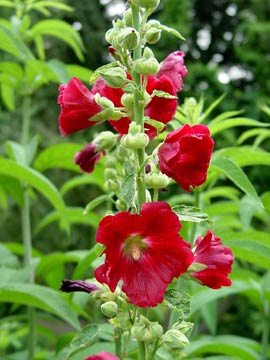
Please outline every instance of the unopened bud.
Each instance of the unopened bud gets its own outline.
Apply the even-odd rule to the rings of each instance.
[[[105,158],[105,167],[108,168],[113,168],[115,167],[117,163],[117,159],[114,156],[108,155]]]
[[[152,9],[152,10],[156,9],[156,8],[159,4],[160,0],[139,0],[139,3],[140,7],[147,9]]]
[[[163,344],[166,348],[170,350],[175,349],[182,349],[189,345],[189,341],[187,337],[179,330],[175,329],[169,329],[163,336]]]
[[[127,81],[126,72],[120,67],[114,67],[105,69],[98,70],[98,72],[99,74],[106,83],[108,85],[113,88],[119,88],[125,85],[126,81]]]
[[[131,332],[134,338],[138,340],[139,341],[148,342],[152,342],[158,339],[162,336],[163,332],[163,328],[162,327],[159,323],[155,322],[151,322],[146,318],[142,316],[141,316],[138,322],[132,327]]]
[[[104,187],[107,192],[117,192],[119,190],[120,186],[119,187],[119,182],[115,180],[108,179],[106,182],[105,180]]]
[[[129,94],[128,95],[127,93],[122,95],[121,100],[122,105],[128,109],[129,109],[133,108],[134,104],[134,95],[133,93]]]
[[[144,38],[145,42],[151,44],[155,44],[160,40],[161,36],[161,30],[156,28],[149,28],[151,29],[147,30],[144,36]]]
[[[193,328],[194,323],[183,321],[176,323],[171,327],[174,329],[176,329],[180,331],[185,335],[187,336],[187,337],[191,335]]]
[[[117,40],[120,46],[121,47],[125,49],[130,50],[135,49],[139,44],[139,35],[137,31],[134,28],[130,27],[126,27],[120,31],[117,37]]]
[[[118,136],[118,135],[110,131],[103,131],[105,132],[101,132],[94,140],[94,141],[97,145],[97,150],[101,151],[102,150],[108,150],[112,148],[116,143]]]
[[[156,189],[165,188],[168,186],[170,180],[169,177],[164,174],[158,173],[160,174],[154,174],[148,173],[150,174],[147,174],[145,179],[146,183],[146,185],[148,188],[152,188]]]
[[[129,149],[135,150],[139,149],[143,149],[148,145],[149,141],[149,140],[148,136],[144,133],[140,133],[135,135],[129,134],[128,134],[122,137],[121,141],[122,145]]]
[[[130,7],[129,9],[125,11],[123,15],[123,19],[127,27],[132,27],[133,22],[132,19],[132,12]]]
[[[108,179],[115,180],[117,177],[117,171],[115,169],[111,168],[105,168],[104,173],[105,180],[110,180]]]
[[[110,318],[115,316],[116,315],[118,310],[118,306],[116,302],[112,301],[110,301],[103,303],[101,306],[101,310],[104,315]]]
[[[158,62],[155,58],[150,48],[146,47],[143,54],[143,57],[135,61],[134,62],[134,70],[139,74],[144,74],[146,75],[151,74],[156,75],[159,70],[160,67]]]

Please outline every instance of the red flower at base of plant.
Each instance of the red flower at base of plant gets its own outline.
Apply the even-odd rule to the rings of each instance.
[[[181,224],[177,215],[173,212],[168,204],[164,202],[154,202],[143,204],[140,214],[132,214],[128,212],[121,212],[114,215],[108,215],[102,219],[97,230],[96,241],[106,246],[104,252],[106,256],[105,263],[96,269],[95,274],[96,279],[101,283],[106,283],[113,292],[119,281],[123,280],[122,289],[129,298],[131,303],[141,307],[152,307],[163,301],[166,288],[170,284],[174,277],[178,277],[185,272],[189,266],[193,261],[194,257],[189,244],[182,239],[178,234],[181,228]]]
[[[234,260],[234,256],[230,248],[222,245],[220,237],[219,239],[214,233],[209,229],[204,237],[198,237],[195,244],[196,248],[194,254],[194,262],[206,265],[208,268],[195,272],[191,274],[197,279],[204,285],[214,289],[218,289],[222,286],[231,286],[231,280],[227,277],[231,272],[231,268]]]
[[[191,126],[186,124],[180,128],[169,133],[164,142],[160,147],[158,151],[159,165],[161,172],[175,180],[181,187],[187,191],[190,191],[190,186],[195,187],[204,183],[206,179],[209,164],[214,145],[214,141],[210,136],[210,132],[207,126],[203,125],[197,125]]]
[[[167,56],[165,60],[161,63],[161,66],[157,76],[159,78],[164,75],[168,77],[173,82],[175,89],[177,92],[182,90],[184,85],[183,84],[183,78],[187,76],[188,72],[186,67],[184,64],[184,59],[185,53],[181,51],[175,51]]]
[[[101,154],[105,154],[105,151],[101,151],[97,150],[97,144],[93,143],[90,143],[87,145],[75,155],[74,160],[75,164],[79,165],[82,171],[86,172],[87,173],[91,173],[93,172],[95,163],[100,160]]]
[[[154,96],[145,109],[145,115],[152,119],[163,123],[165,129],[165,124],[172,120],[177,108],[177,100]],[[113,102],[115,107],[122,107],[121,98],[124,93],[122,89],[118,88],[112,88],[107,85],[103,79],[99,78],[95,84],[92,90],[94,94],[97,93]],[[162,75],[159,79],[149,74],[147,81],[146,90],[150,96],[154,90],[158,90],[166,92],[174,96],[177,95],[172,81],[167,77]],[[108,120],[111,125],[118,133],[123,135],[128,133],[129,125],[131,121],[129,117],[123,117],[118,120]],[[156,128],[146,123],[145,126],[145,132],[151,140],[153,138],[158,134]],[[131,76],[128,73],[127,78],[131,80]]]
[[[96,102],[93,93],[78,79],[74,77],[69,81],[67,85],[60,85],[59,88],[58,104],[60,104],[61,110],[59,118],[59,127],[61,135],[65,136],[75,132],[95,125],[98,121],[89,121],[90,118],[103,110]]]
[[[110,353],[106,352],[101,352],[98,354],[92,355],[89,357],[84,360],[118,360],[120,359],[116,356]]]

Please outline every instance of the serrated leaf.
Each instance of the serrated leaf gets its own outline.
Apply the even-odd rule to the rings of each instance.
[[[97,338],[99,334],[99,327],[96,325],[86,325],[88,326],[84,327],[80,333],[74,337],[70,344],[69,349],[67,360],[72,360],[76,354],[77,354],[84,350],[94,343]]]
[[[179,205],[172,208],[173,211],[178,215],[180,220],[183,221],[187,221],[199,223],[202,222],[207,222],[211,224],[212,222],[208,215],[200,210],[198,207],[194,206],[183,205]]]
[[[255,189],[250,181],[246,175],[243,171],[235,162],[228,158],[222,157],[215,157],[211,163],[211,166],[220,170],[239,188],[246,194],[255,200],[262,209],[264,207],[263,206],[259,197]]]
[[[125,203],[128,208],[132,206],[135,194],[136,188],[136,173],[134,172],[132,172],[125,178],[121,186],[120,191],[120,196]]]
[[[169,289],[166,291],[165,298],[165,304],[171,309],[179,313],[179,317],[183,319],[186,319],[190,314],[191,308],[190,306],[191,296],[184,291],[176,289]]]
[[[0,172],[1,174],[10,176],[27,183],[40,192],[43,196],[49,200],[59,213],[62,223],[66,230],[68,230],[68,224],[66,220],[66,210],[65,205],[61,196],[54,184],[50,182],[47,178],[38,172],[26,166],[17,163],[13,161],[8,159],[0,158]]]

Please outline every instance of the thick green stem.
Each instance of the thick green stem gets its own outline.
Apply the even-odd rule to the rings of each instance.
[[[145,344],[145,343],[140,341],[139,343],[138,341],[138,360],[146,360]]]
[[[120,328],[116,327],[114,330],[115,349],[115,352],[117,356],[118,356],[120,360],[122,360],[122,345],[121,340],[122,330]]]
[[[25,184],[22,184],[23,190],[24,204],[21,211],[22,236],[22,240],[24,248],[24,266],[31,266],[32,260],[32,241],[31,228],[30,205],[30,200],[27,188]],[[30,135],[30,121],[31,99],[28,95],[23,98],[22,111],[22,128],[21,141],[22,145],[26,145],[28,143]],[[28,325],[29,329],[28,340],[28,359],[30,360],[34,358],[36,339],[36,318],[35,309],[29,306],[28,311]],[[34,283],[34,272],[32,272],[29,279],[29,283]]]
[[[136,84],[138,89],[134,94],[134,120],[136,124],[140,125],[141,131],[144,132],[144,101],[142,95],[142,79],[140,75],[133,71],[132,76],[133,80]],[[137,182],[137,193],[138,211],[140,210],[141,206],[145,201],[145,170],[144,172],[145,154],[144,149],[138,149],[137,152],[138,163]],[[131,5],[132,12],[132,16],[133,26],[140,35],[141,33],[141,27],[139,15],[139,5]],[[137,60],[141,58],[142,54],[141,47],[141,42],[140,40],[138,46],[134,49],[133,54],[133,60]]]
[[[190,241],[191,245],[193,245],[195,241],[195,237],[197,228],[197,223],[193,221],[190,236]],[[194,190],[194,194],[195,198],[194,205],[199,208],[200,206],[200,191],[198,188]]]
[[[269,341],[270,329],[270,322],[269,315],[270,317],[269,304],[267,300],[268,299],[264,299],[264,314],[263,327],[261,345],[262,343],[262,349],[261,360],[267,360],[268,358]]]

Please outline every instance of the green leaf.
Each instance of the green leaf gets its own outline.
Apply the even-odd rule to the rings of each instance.
[[[230,186],[216,186],[216,187],[205,190],[202,194],[202,198],[206,201],[208,202],[215,198],[223,198],[233,200],[238,200],[239,194],[240,194],[239,190],[234,187]]]
[[[32,186],[41,193],[44,197],[48,199],[58,212],[64,227],[67,231],[68,227],[68,224],[66,220],[66,210],[65,205],[61,196],[54,184],[49,181],[46,177],[34,170],[30,168],[23,165],[17,163],[11,160],[0,158],[0,174],[7,175],[15,178],[19,180],[23,181]]]
[[[67,207],[66,210],[66,218],[69,224],[83,224],[91,226],[95,228],[97,228],[99,222],[99,218],[94,212],[90,213],[90,212],[86,215],[84,215],[84,209],[79,207]],[[41,222],[40,222],[35,230],[35,234],[41,231],[45,227],[53,222],[60,220],[60,216],[58,212],[54,211],[53,211],[43,218]]]
[[[245,338],[239,336],[225,335],[220,336],[204,336],[197,340],[193,340],[190,345],[186,347],[184,351],[186,355],[191,356],[202,354],[207,354],[211,353],[216,354],[225,354],[235,356],[243,360],[260,360],[260,356],[259,352],[260,346],[256,341]],[[257,348],[258,352],[252,348]]]
[[[177,38],[181,40],[185,40],[185,39],[176,29],[172,28],[169,27],[161,24],[160,23],[159,28],[162,30],[168,32],[168,33],[173,35],[177,37]]]
[[[215,335],[216,333],[218,321],[217,305],[217,301],[212,301],[205,305],[201,308],[201,313],[206,324],[212,335]]]
[[[257,194],[255,189],[244,172],[243,171],[235,162],[228,158],[222,157],[214,157],[214,158],[211,163],[211,166],[219,170],[224,174],[239,188],[246,194],[252,198],[253,198],[256,203],[262,208],[263,208],[263,206],[259,197]]]
[[[97,163],[96,165],[93,173],[85,175],[78,176],[71,179],[66,182],[65,183],[60,190],[60,194],[64,195],[69,191],[73,189],[78,186],[80,186],[92,184],[97,185],[102,190],[104,190],[104,173],[102,168],[97,166]]]
[[[4,83],[2,83],[1,86],[1,94],[3,102],[6,106],[8,110],[13,111],[14,111],[16,107],[15,102],[15,94],[14,87]]]
[[[0,265],[3,270],[4,265],[5,266],[7,267],[17,268],[19,265],[19,261],[17,257],[13,254],[12,253],[5,245],[1,244],[0,245]],[[0,280],[3,279],[1,276]]]
[[[34,58],[32,54],[23,41],[21,41],[19,37],[14,34],[13,33],[13,32],[4,26],[0,24],[0,49],[1,49],[7,52],[24,61],[30,58]]]
[[[73,274],[72,279],[80,279],[84,277],[86,272],[89,268],[93,262],[95,260],[100,256],[104,248],[101,244],[96,243],[92,248],[87,254],[78,264],[75,269]]]
[[[67,358],[67,360],[69,360],[73,359],[75,355],[81,353],[79,352],[83,351],[95,342],[99,334],[99,327],[96,325],[87,325],[87,326],[83,328],[79,334],[74,337],[70,344],[69,348],[69,352]]]
[[[93,72],[93,71],[88,69],[88,68],[78,65],[74,64],[68,64],[70,65],[66,65],[67,70],[71,79],[71,77],[76,77],[83,81],[87,83],[90,83],[90,77],[92,76]]]
[[[60,168],[73,171],[80,172],[80,168],[74,164],[73,159],[75,155],[82,147],[82,145],[73,143],[61,143],[63,144],[58,144],[48,147],[39,154],[34,163],[34,168],[39,171],[43,172],[48,169],[53,168]]]
[[[157,133],[161,133],[165,126],[164,127],[164,123],[161,122],[153,119],[147,118],[146,118],[144,122],[146,124],[153,126],[157,131]]]
[[[38,3],[32,4],[29,5],[29,10],[36,9],[34,10],[39,10],[48,7],[50,7],[58,9],[69,12],[73,10],[72,7],[69,6],[60,2],[56,1],[50,1],[45,0],[43,1],[38,1]]]
[[[164,91],[158,90],[154,90],[151,95],[152,97],[155,96],[164,98],[169,99],[177,99],[177,96],[171,95],[171,94]]]
[[[242,146],[240,147],[228,147],[214,152],[215,156],[228,157],[237,164],[242,167],[244,166],[261,165],[270,165],[270,154],[262,149],[249,146]]]
[[[7,141],[6,145],[7,147],[7,152],[11,158],[15,160],[17,163],[28,166],[30,165],[35,155],[38,146],[39,140],[39,136],[34,136],[27,145],[24,146],[20,144],[13,141]]]
[[[255,128],[255,129],[248,130],[242,133],[238,139],[237,141],[237,145],[238,144],[244,143],[243,142],[251,137],[258,136],[262,136],[262,134],[265,138],[269,138],[270,136],[270,130],[266,129]]]
[[[1,0],[0,2],[0,6],[11,7],[16,7],[16,6],[13,2],[6,0]]]
[[[78,320],[74,312],[70,308],[70,307],[60,294],[59,292],[55,291],[44,286],[32,284],[12,283],[8,282],[8,283],[0,285],[0,302],[7,302],[19,304],[36,307],[40,309],[44,310],[56,315],[67,322],[71,325],[77,330],[81,328]]]
[[[16,179],[12,177],[3,175],[1,175],[0,178],[0,184],[5,191],[6,192],[10,195],[15,202],[21,207],[23,206],[24,200],[23,195],[23,191],[20,182]]]
[[[56,59],[53,59],[49,61],[48,60],[47,65],[53,72],[57,77],[57,79],[59,82],[60,83],[68,83],[69,79],[70,81],[70,76],[67,69],[65,64],[62,62]]]
[[[50,35],[60,39],[67,43],[73,50],[80,61],[83,61],[84,59],[82,51],[83,49],[83,45],[80,37],[78,32],[70,25],[66,22],[61,20],[48,19],[40,21],[35,25],[34,25],[29,33],[29,38],[34,39],[37,37],[45,35]]]
[[[97,197],[88,203],[85,208],[83,212],[84,215],[86,215],[92,210],[96,207],[103,203],[103,202],[112,201],[111,197],[109,195],[105,194],[104,194]]]
[[[212,222],[208,215],[207,214],[202,212],[199,208],[195,206],[179,205],[180,206],[173,207],[172,210],[178,215],[180,220],[183,221],[187,221],[199,223],[202,222],[207,222],[211,224]]]
[[[124,180],[121,186],[120,191],[120,196],[122,199],[126,204],[127,208],[132,207],[136,189],[136,176],[135,172],[131,172]]]
[[[213,122],[213,121],[208,124],[209,129],[212,136],[220,132],[230,128],[234,128],[240,126],[250,126],[263,127],[267,127],[268,125],[269,124],[259,122],[255,120],[243,117],[234,117],[236,118],[227,119],[221,122],[217,121]]]
[[[171,288],[166,291],[165,298],[165,304],[171,309],[179,313],[180,318],[185,319],[190,316],[190,303],[191,299],[190,295],[185,292],[181,290]]]
[[[200,115],[199,122],[201,123],[205,121],[210,114],[218,105],[224,98],[226,95],[227,94],[223,94],[212,103],[211,104],[203,113],[201,117]]]

